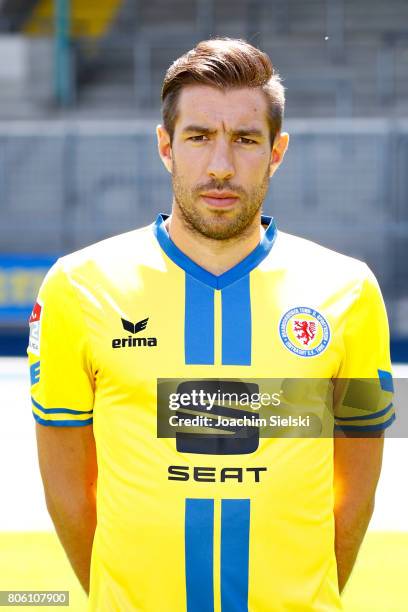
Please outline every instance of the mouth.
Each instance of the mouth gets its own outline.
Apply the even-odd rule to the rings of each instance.
[[[209,205],[216,208],[227,208],[232,206],[238,201],[239,197],[238,195],[232,192],[224,191],[209,191],[201,194],[201,198]]]

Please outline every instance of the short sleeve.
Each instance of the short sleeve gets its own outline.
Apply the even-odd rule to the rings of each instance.
[[[344,357],[335,384],[335,400],[334,405],[335,429],[341,429],[345,431],[376,431],[384,429],[391,425],[395,418],[393,402],[393,384],[391,368],[388,321],[385,306],[377,280],[370,270],[365,265],[365,274],[358,297],[348,313],[344,328]]]
[[[92,423],[93,404],[94,398],[93,379],[87,334],[78,298],[59,260],[50,270],[44,280],[29,320],[30,332],[29,345],[27,351],[29,359],[31,386],[32,409],[35,420],[43,425],[62,426],[84,426]]]

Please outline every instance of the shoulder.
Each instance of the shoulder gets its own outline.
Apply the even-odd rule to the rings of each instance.
[[[74,289],[98,286],[102,287],[111,282],[115,283],[125,278],[135,278],[141,266],[162,267],[162,257],[151,225],[111,237],[59,258],[48,272],[43,282],[40,292],[40,296],[57,298],[62,293],[67,294]]]
[[[60,258],[58,263],[60,267],[68,275],[74,273],[80,269],[89,268],[108,267],[106,268],[125,266],[130,262],[134,265],[143,262],[151,256],[157,249],[154,236],[151,225],[137,229],[118,235],[103,240]]]
[[[69,278],[88,278],[93,277],[96,281],[99,275],[113,276],[120,275],[126,271],[134,271],[139,265],[159,266],[161,261],[160,252],[151,225],[111,237],[59,258],[48,274],[59,273]]]
[[[361,281],[374,278],[373,274],[365,262],[330,249],[310,240],[280,231],[278,231],[275,245],[272,250],[275,265],[285,268],[290,273],[297,274],[306,272],[322,280],[341,282]]]
[[[382,295],[374,275],[365,262],[329,249],[312,241],[279,231],[278,230],[275,242],[268,256],[260,266],[260,271],[277,273],[280,280],[280,286],[285,295],[289,295],[292,301],[303,299],[318,304],[333,302],[337,303],[342,302],[349,305],[356,303],[363,294],[369,296],[375,294]]]

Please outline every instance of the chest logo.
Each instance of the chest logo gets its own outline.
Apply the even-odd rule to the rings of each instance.
[[[128,337],[118,338],[114,338],[112,341],[112,348],[116,349],[121,348],[125,348],[148,347],[157,346],[157,337],[149,337],[135,336],[140,332],[146,329],[149,318],[143,319],[135,323],[122,318],[121,320],[123,329],[129,333]]]
[[[328,346],[330,339],[330,329],[327,320],[317,311],[311,308],[302,306],[293,308],[286,312],[282,317],[279,324],[279,331],[280,337],[285,347],[296,355],[303,357],[313,357],[321,354]]]
[[[148,319],[148,318],[139,321],[134,324],[133,323],[122,318],[121,321],[122,321],[122,325],[125,331],[127,331],[130,333],[135,334],[145,329],[147,325]]]

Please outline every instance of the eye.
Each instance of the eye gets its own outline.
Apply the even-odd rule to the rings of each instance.
[[[253,140],[245,137],[238,137],[237,140],[237,142],[239,142],[242,144],[257,144],[256,141]]]
[[[209,139],[208,138],[206,135],[198,135],[190,137],[187,139],[193,142],[203,142]]]

